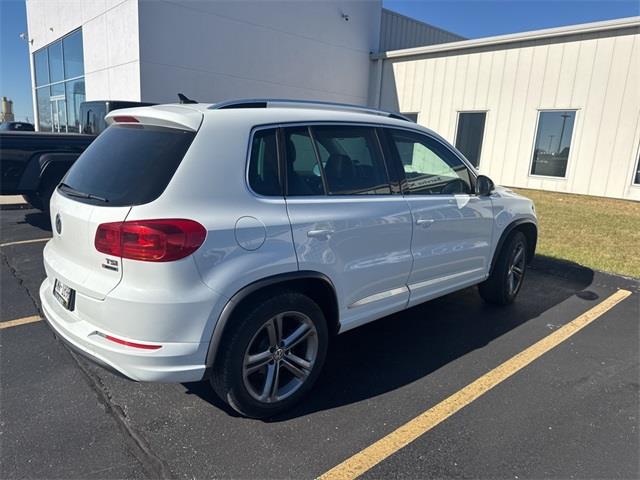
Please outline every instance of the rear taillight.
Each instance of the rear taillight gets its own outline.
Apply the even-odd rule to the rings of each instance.
[[[96,232],[94,245],[98,251],[109,255],[136,260],[156,262],[164,262],[178,260],[191,254],[201,246],[206,236],[206,230],[202,225],[195,221],[183,219],[158,219],[107,223],[99,225]]]

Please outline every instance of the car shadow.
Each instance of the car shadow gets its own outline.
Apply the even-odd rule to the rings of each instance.
[[[268,421],[278,422],[362,401],[402,387],[428,375],[445,365],[479,348],[550,309],[574,295],[590,302],[596,302],[598,295],[586,289],[592,282],[595,273],[587,268],[563,263],[558,268],[564,272],[564,276],[546,273],[550,267],[556,265],[555,260],[536,258],[515,303],[505,307],[489,305],[482,301],[475,287],[456,292],[384,318],[338,336],[332,342],[325,366],[312,392],[298,407]],[[238,416],[225,403],[218,399],[207,382],[185,384],[188,394],[195,394],[233,416]]]
[[[52,229],[49,215],[45,213],[39,211],[35,211],[30,213],[26,213],[25,216],[24,222],[39,229],[51,232]]]

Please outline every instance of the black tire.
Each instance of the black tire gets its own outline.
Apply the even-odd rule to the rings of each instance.
[[[28,203],[33,207],[41,211],[43,207],[39,197],[38,193],[34,193],[32,194],[27,194],[23,195],[23,196]]]
[[[44,213],[49,217],[50,211],[50,201],[53,194],[58,184],[59,184],[62,178],[45,178],[42,182],[38,192],[38,196],[40,204],[40,207],[35,207],[40,209]]]
[[[329,337],[325,318],[320,307],[308,297],[295,291],[289,291],[262,298],[230,320],[231,324],[224,337],[214,364],[210,382],[217,395],[239,413],[246,416],[256,418],[270,418],[292,407],[311,389],[319,374],[325,361]],[[284,313],[279,346],[275,351],[267,322]],[[292,338],[298,321],[300,326],[308,327],[310,331],[304,340],[289,350],[284,347],[284,340]],[[269,362],[252,373],[245,375],[252,364],[245,361],[252,352],[263,352],[262,355],[270,355]],[[302,379],[293,375],[290,360],[294,357],[298,360],[303,357],[307,359],[314,357],[311,367],[298,371],[307,375]],[[280,382],[272,382],[276,392],[264,401],[256,397],[258,389],[266,393],[269,380],[269,369],[280,373],[274,375]],[[308,356],[308,345],[316,346]],[[296,348],[304,348],[306,353],[300,353]],[[278,398],[281,387],[283,391],[282,398]],[[253,348],[261,341],[260,348]]]
[[[515,299],[523,283],[526,271],[527,259],[527,241],[525,236],[521,231],[516,231],[509,236],[498,255],[494,268],[488,279],[478,286],[479,292],[482,298],[488,303],[500,305],[506,305],[512,303]],[[521,269],[521,273],[517,279],[517,285],[513,288],[513,278],[518,277],[513,269]],[[522,259],[516,259],[516,255],[522,255]],[[518,266],[514,265],[514,260],[517,260]]]

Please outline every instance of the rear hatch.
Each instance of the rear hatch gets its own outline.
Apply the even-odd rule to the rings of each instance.
[[[45,258],[51,276],[80,293],[96,299],[103,299],[121,280],[123,273],[122,258],[99,252],[95,247],[96,232],[101,224],[117,224],[126,220],[132,206],[150,203],[159,197],[168,185],[191,144],[202,121],[202,113],[182,107],[167,106],[119,110],[106,117],[110,125],[74,163],[52,198],[51,213],[53,236],[47,247]]]

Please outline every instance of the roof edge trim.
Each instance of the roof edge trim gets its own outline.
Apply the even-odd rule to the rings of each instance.
[[[496,36],[451,42],[440,44],[385,52],[370,55],[372,60],[399,58],[441,52],[513,43],[522,41],[544,39],[579,34],[616,30],[633,27],[640,27],[640,16],[634,16],[611,20],[566,26]]]

